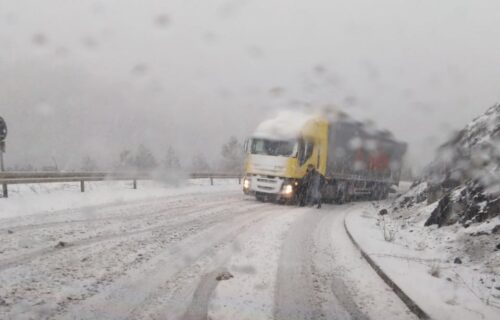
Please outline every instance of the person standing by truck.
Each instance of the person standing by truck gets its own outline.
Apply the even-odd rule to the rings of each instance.
[[[320,209],[321,207],[321,187],[323,178],[321,174],[311,165],[311,170],[308,188],[308,201],[309,205],[313,206],[317,205],[317,208]]]
[[[309,185],[311,180],[312,174],[312,169],[315,168],[311,165],[309,165],[306,170],[306,173],[301,182],[298,188],[297,192],[298,202],[299,206],[303,207],[307,204],[308,206],[309,202]]]
[[[315,169],[314,165],[310,164],[307,168],[307,172],[303,179],[303,183],[300,189],[299,196],[299,205],[302,206],[308,205],[312,206],[317,205],[317,209],[321,208],[321,193],[322,175]]]

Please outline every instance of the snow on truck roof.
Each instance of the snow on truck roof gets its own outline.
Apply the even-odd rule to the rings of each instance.
[[[300,136],[303,129],[307,122],[317,119],[324,119],[330,122],[346,122],[354,124],[363,129],[366,133],[379,139],[387,140],[396,142],[391,132],[386,130],[377,129],[373,123],[366,123],[354,120],[346,114],[338,110],[334,111],[330,110],[326,112],[282,111],[277,113],[274,117],[266,120],[259,124],[252,136],[256,138],[262,138],[276,140],[289,140],[294,139]]]
[[[297,138],[300,134],[302,129],[308,121],[318,117],[318,114],[310,114],[302,112],[292,111],[281,111],[273,118],[264,121],[258,126],[253,135],[253,136],[259,138],[278,139],[288,140]]]

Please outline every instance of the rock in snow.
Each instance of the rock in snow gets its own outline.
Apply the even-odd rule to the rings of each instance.
[[[219,281],[223,281],[228,280],[234,277],[232,274],[226,271],[224,271],[217,275],[216,280]]]
[[[387,215],[388,213],[387,209],[383,209],[379,211],[379,215],[384,216],[382,215]]]

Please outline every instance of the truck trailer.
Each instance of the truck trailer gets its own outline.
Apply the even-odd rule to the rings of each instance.
[[[307,167],[311,164],[325,177],[321,192],[324,201],[342,203],[350,201],[361,196],[372,199],[383,199],[387,197],[391,186],[399,184],[403,157],[407,148],[406,144],[395,140],[390,132],[375,129],[341,114],[326,116],[322,115],[314,116],[300,115],[288,116],[282,115],[262,123],[251,138],[247,139],[245,143],[246,158],[245,163],[245,174],[243,182],[243,193],[253,195],[260,200],[275,200],[283,202],[293,202],[297,200],[297,194],[302,186]]]

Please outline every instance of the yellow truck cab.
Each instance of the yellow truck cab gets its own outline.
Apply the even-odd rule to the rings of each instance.
[[[328,119],[319,116],[306,119],[293,130],[289,128],[288,133],[280,133],[278,128],[268,128],[271,130],[261,130],[265,125],[258,128],[253,137],[247,140],[245,144],[246,154],[244,188],[245,194],[254,194],[259,198],[292,199],[301,179],[305,176],[307,167],[310,163],[324,175],[326,168],[327,135],[328,129]]]

